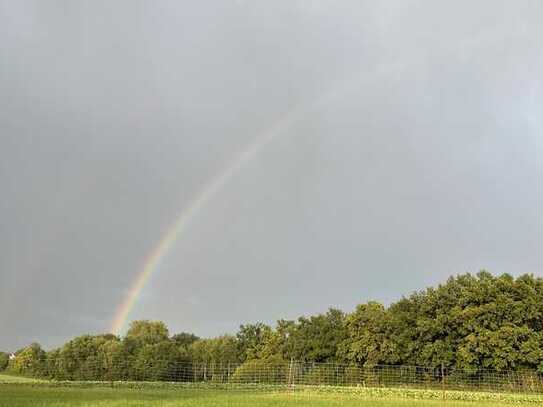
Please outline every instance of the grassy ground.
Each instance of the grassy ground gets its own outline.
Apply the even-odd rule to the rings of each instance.
[[[43,382],[43,381],[36,379],[22,377],[18,376],[14,376],[5,374],[0,374],[0,383],[36,383]]]
[[[329,407],[464,407],[504,407],[513,405],[494,401],[472,402],[433,400],[375,399],[343,395],[307,393],[296,394],[280,393],[273,394],[227,391],[181,389],[134,389],[118,387],[114,388],[100,387],[76,387],[46,386],[38,384],[1,384],[0,389],[0,407],[7,407],[88,407],[92,406],[103,407],[133,407],[137,406],[154,407],[186,407],[190,406],[203,407],[228,406],[245,407]],[[524,406],[516,402],[516,406]],[[535,404],[524,404],[527,406]]]

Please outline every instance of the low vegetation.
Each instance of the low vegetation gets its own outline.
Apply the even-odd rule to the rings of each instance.
[[[325,393],[316,391],[270,392],[225,391],[183,388],[182,390],[171,385],[157,386],[148,383],[135,388],[119,385],[112,387],[89,385],[78,385],[64,386],[60,383],[52,385],[3,385],[0,392],[0,406],[19,407],[38,406],[42,407],[93,406],[113,407],[122,406],[177,407],[190,406],[204,407],[219,406],[284,407],[291,406],[394,407],[439,407],[445,405],[449,407],[495,407],[540,405],[541,399],[513,396],[499,398],[475,393],[459,392],[453,397],[447,393],[448,399],[443,400],[441,393],[428,391],[382,390],[370,392],[361,389],[357,392],[341,393],[328,388]]]

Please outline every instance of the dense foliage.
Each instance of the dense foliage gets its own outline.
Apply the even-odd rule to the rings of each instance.
[[[0,372],[5,370],[7,368],[9,361],[9,356],[8,354],[4,352],[0,352]]]
[[[207,379],[220,370],[242,380],[263,370],[262,366],[279,366],[275,374],[284,376],[288,361],[345,363],[350,366],[349,374],[356,376],[356,366],[402,365],[456,368],[477,372],[487,368],[498,371],[528,369],[543,372],[543,279],[528,275],[515,278],[505,274],[497,277],[483,271],[476,275],[466,274],[451,278],[444,284],[412,294],[387,307],[375,302],[361,304],[349,315],[332,308],[326,313],[292,321],[279,320],[274,328],[262,323],[242,325],[235,336],[227,335],[209,339],[201,339],[190,333],[171,335],[163,322],[133,321],[124,339],[110,334],[94,336],[88,335],[75,338],[60,348],[46,352],[36,343],[18,351],[7,367],[15,373],[64,379],[98,379],[161,380],[169,369],[187,369],[180,377],[189,380]],[[310,373],[318,378],[319,370]],[[0,370],[3,362],[0,353]]]

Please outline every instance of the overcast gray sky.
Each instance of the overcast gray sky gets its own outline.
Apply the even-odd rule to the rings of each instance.
[[[388,303],[411,291],[443,281],[450,275],[485,268],[495,273],[540,273],[543,260],[543,155],[543,3],[539,1],[201,1],[0,1],[0,350],[12,350],[35,340],[51,348],[78,334],[106,332],[115,312],[153,247],[190,200],[259,136],[295,109],[304,112],[244,166],[193,218],[149,282],[130,317],[165,320],[172,332],[189,331],[205,336],[234,331],[240,323],[292,318],[336,307],[349,311],[358,303],[373,299]]]

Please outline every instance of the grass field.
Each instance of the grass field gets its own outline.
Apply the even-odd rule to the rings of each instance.
[[[320,407],[423,407],[477,407],[535,406],[535,403],[504,403],[493,401],[479,401],[412,400],[397,398],[371,398],[334,394],[320,394],[308,392],[300,393],[259,393],[179,388],[175,389],[149,389],[145,388],[135,389],[118,387],[112,388],[98,386],[84,387],[67,387],[17,383],[0,385],[0,407],[66,407],[70,406],[83,407],[97,406],[102,407],[140,406],[159,407],[185,407],[192,406],[201,407],[224,406],[259,407],[281,407],[296,406],[307,407],[311,406]]]
[[[102,382],[51,382],[15,376],[0,374],[0,407],[88,407],[92,406],[105,407],[138,406],[161,407],[210,407],[214,406],[273,407],[305,406],[326,407],[480,407],[533,406],[542,405],[543,397],[530,395],[457,392],[447,392],[446,396],[450,400],[441,400],[442,393],[431,390],[399,389],[366,389],[322,387],[300,388],[294,392],[271,390],[267,392],[253,389],[238,389],[220,390],[207,387],[189,387],[166,383],[117,382],[107,385]],[[461,401],[466,398],[479,401]]]
[[[224,406],[261,407],[313,406],[318,407],[332,406],[351,407],[444,407],[472,407],[477,406],[492,407],[500,407],[511,406],[511,404],[491,402],[474,402],[413,400],[391,399],[369,399],[339,395],[320,395],[307,393],[299,394],[275,393],[277,394],[196,390],[181,389],[177,390],[165,389],[129,389],[100,387],[82,388],[72,388],[6,384],[0,386],[0,407],[54,407],[81,406],[116,407],[127,406],[172,407],[176,406],[183,407],[194,406],[201,407]]]

